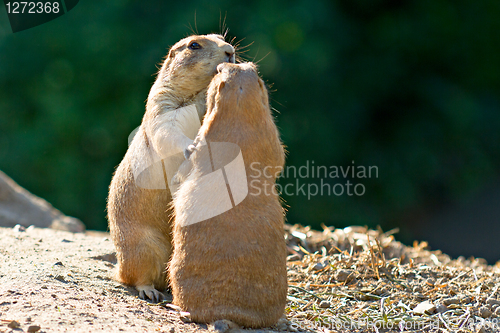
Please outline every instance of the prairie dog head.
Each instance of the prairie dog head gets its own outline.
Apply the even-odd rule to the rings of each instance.
[[[228,113],[227,117],[239,113],[237,116],[258,121],[263,114],[270,114],[267,89],[258,74],[256,65],[252,63],[244,63],[238,64],[226,63],[222,63],[217,66],[217,74],[211,83],[207,95],[209,95],[207,109],[210,112],[217,108],[217,113]],[[212,116],[207,114],[208,117]]]
[[[150,98],[159,93],[166,92],[170,93],[170,98],[178,99],[182,105],[187,102],[199,93],[206,89],[214,75],[217,73],[217,66],[221,63],[226,62],[235,63],[235,51],[234,47],[225,41],[223,36],[214,34],[208,35],[196,35],[185,38],[181,40],[172,46],[159,72],[155,83],[150,94]]]

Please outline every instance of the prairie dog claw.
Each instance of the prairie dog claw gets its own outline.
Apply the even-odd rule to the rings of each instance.
[[[146,285],[148,286],[136,286],[136,288],[139,292],[139,298],[145,300],[148,298],[153,302],[156,303],[163,301],[166,297],[160,292],[150,285]]]
[[[189,159],[189,158],[193,152],[195,149],[196,151],[196,149],[195,145],[191,144],[184,150],[184,155],[185,159]]]

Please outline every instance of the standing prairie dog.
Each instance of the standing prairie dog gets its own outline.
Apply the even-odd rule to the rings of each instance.
[[[120,282],[136,287],[141,298],[149,298],[154,301],[160,301],[163,295],[158,291],[166,287],[166,267],[172,251],[171,238],[170,213],[171,191],[167,185],[184,159],[182,152],[191,144],[201,124],[201,120],[206,110],[206,90],[216,71],[217,65],[223,62],[234,62],[236,50],[219,35],[203,35],[184,38],[171,48],[150,91],[143,120],[113,178],[110,187],[107,208],[110,232],[117,251],[117,278]]]
[[[218,66],[218,73],[211,82],[207,95],[207,112],[196,139],[197,145],[174,179],[181,183],[173,198],[174,214],[173,240],[174,250],[169,266],[170,281],[175,305],[190,313],[195,322],[209,322],[226,319],[247,327],[259,328],[275,324],[284,312],[287,291],[286,254],[283,225],[284,221],[284,212],[276,192],[264,190],[274,186],[276,178],[284,163],[284,152],[268,103],[268,94],[263,82],[259,77],[254,63],[222,64]]]

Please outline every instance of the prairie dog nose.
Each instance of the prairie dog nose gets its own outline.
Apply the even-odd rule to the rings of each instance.
[[[240,67],[238,66],[240,65],[228,62],[221,62],[217,67],[217,73],[221,73],[225,69],[227,69],[227,71],[230,71],[232,67],[232,69],[236,70]]]
[[[235,62],[235,50],[233,46],[229,44],[225,44],[222,48],[222,49],[225,53],[227,58],[226,57],[226,62],[236,63]]]
[[[225,66],[226,68],[226,63],[222,62],[224,63],[220,63],[217,67],[217,73],[221,73],[223,70]]]

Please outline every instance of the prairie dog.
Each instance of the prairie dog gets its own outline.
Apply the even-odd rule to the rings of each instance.
[[[218,65],[218,73],[211,82],[207,95],[207,112],[196,140],[197,144],[188,160],[184,162],[177,176],[180,186],[173,199],[174,213],[173,241],[174,249],[169,266],[170,281],[175,305],[190,313],[195,322],[209,322],[226,319],[247,327],[259,328],[275,324],[284,312],[287,290],[286,261],[286,249],[283,230],[284,212],[276,192],[263,191],[264,187],[274,186],[278,172],[284,165],[284,152],[268,103],[268,93],[253,63],[227,64]],[[252,192],[245,187],[252,182]]]
[[[117,280],[128,285],[135,286],[141,298],[149,298],[154,301],[160,301],[163,295],[158,291],[166,287],[166,267],[172,251],[170,217],[171,210],[169,208],[172,198],[168,183],[184,159],[182,152],[191,143],[199,128],[206,109],[206,90],[216,71],[217,65],[223,62],[234,62],[235,50],[232,45],[225,42],[221,35],[192,36],[182,39],[171,48],[150,91],[143,120],[111,182],[107,207],[110,232],[117,251]]]

